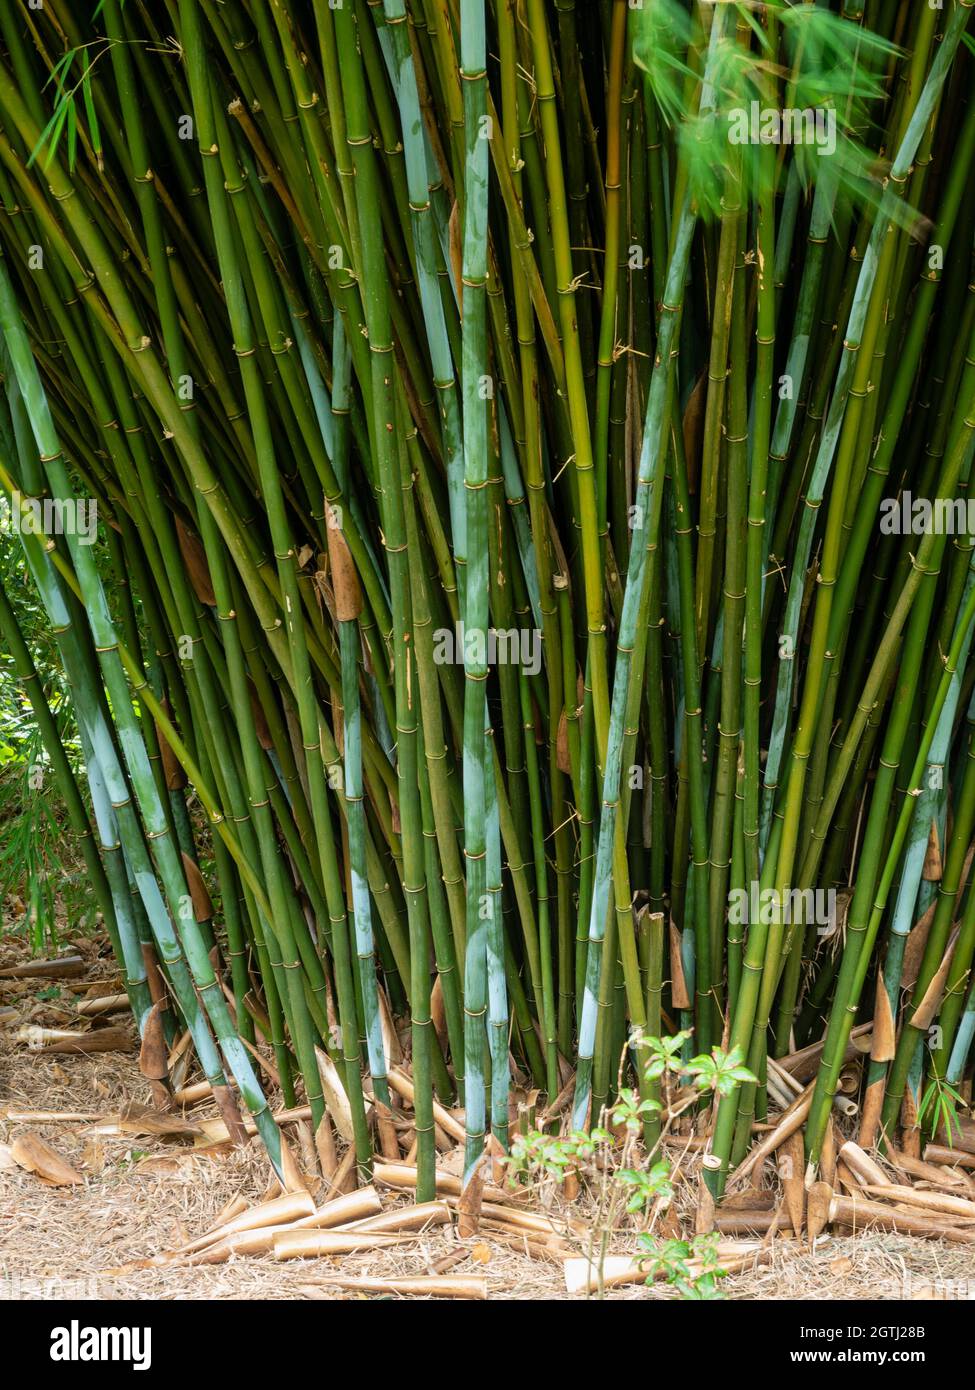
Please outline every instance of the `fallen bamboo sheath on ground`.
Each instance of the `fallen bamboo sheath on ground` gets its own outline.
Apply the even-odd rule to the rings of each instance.
[[[19,965],[0,969],[0,979],[59,978],[77,978],[85,973],[86,967],[84,959],[78,954],[51,960],[35,960]]]
[[[378,1233],[372,1232],[347,1233],[328,1231],[283,1231],[273,1235],[270,1245],[276,1260],[341,1255],[363,1250],[386,1248],[415,1243],[417,1236]]]
[[[344,1222],[338,1229],[360,1232],[392,1232],[408,1230],[421,1230],[428,1226],[448,1224],[452,1221],[449,1205],[442,1201],[434,1201],[391,1210],[368,1218]]]
[[[105,995],[78,1001],[72,1005],[75,1012],[81,1015],[94,1015],[129,1009],[129,1000],[127,994],[121,994]]]
[[[833,1189],[830,1184],[824,1181],[819,1181],[811,1184],[807,1191],[807,1238],[811,1248],[815,1249],[817,1240],[829,1224],[831,1207],[834,1195]]]
[[[597,1291],[600,1286],[607,1288],[646,1283],[649,1277],[647,1269],[630,1257],[610,1255],[603,1261],[601,1275],[598,1263],[587,1258],[573,1258],[565,1261],[564,1270],[566,1290],[572,1294]],[[718,1243],[715,1256],[727,1273],[737,1273],[751,1263],[761,1263],[770,1258],[770,1253],[757,1241],[730,1241]],[[701,1261],[688,1260],[688,1269],[693,1273],[701,1269]],[[652,1278],[663,1278],[663,1271],[657,1271]]]
[[[975,1243],[975,1229],[963,1229],[944,1219],[940,1220],[932,1216],[893,1208],[882,1203],[858,1198],[834,1196],[829,1206],[829,1221],[856,1229],[875,1227],[890,1231],[943,1239],[953,1242],[970,1244]]]
[[[738,1211],[772,1211],[777,1205],[776,1193],[771,1189],[752,1186],[743,1190],[727,1193],[722,1200],[720,1208],[721,1213],[730,1213]]]
[[[231,1138],[227,1123],[218,1117],[200,1117],[195,1122],[215,1141]],[[310,1107],[297,1106],[274,1112],[271,1117],[279,1127],[309,1119],[311,1115]],[[252,1137],[258,1133],[258,1128],[250,1116],[241,1116],[241,1123],[247,1136]]]
[[[915,1208],[971,1220],[975,1218],[975,1202],[945,1193],[928,1192],[913,1186],[890,1184],[879,1186],[864,1184],[863,1191],[869,1196]]]
[[[29,1131],[15,1137],[9,1147],[10,1156],[17,1165],[53,1185],[82,1185],[85,1180],[81,1174],[38,1135]]]
[[[339,1198],[294,1220],[282,1219],[292,1208],[287,1205],[287,1198],[280,1198],[234,1215],[182,1249],[172,1252],[171,1258],[194,1264],[224,1262],[233,1255],[265,1253],[274,1249],[277,1236],[292,1235],[296,1238],[324,1234],[325,1230],[377,1212],[382,1208],[374,1189],[366,1188]],[[395,1239],[376,1236],[375,1247],[387,1243],[395,1243]],[[373,1240],[372,1233],[363,1233],[363,1241]],[[336,1246],[333,1253],[344,1253]],[[356,1238],[342,1236],[343,1241]],[[363,1244],[354,1248],[368,1248]],[[251,1221],[259,1223],[249,1227]]]
[[[919,1159],[895,1149],[889,1148],[887,1152],[891,1162],[906,1175],[915,1177],[940,1187],[946,1187],[975,1194],[975,1184],[961,1168],[949,1169],[934,1163]]]
[[[440,1276],[433,1275],[386,1279],[346,1276],[325,1276],[316,1285],[298,1285],[309,1296],[324,1297],[323,1289],[346,1289],[351,1291],[372,1292],[383,1294],[395,1294],[407,1297],[428,1297],[483,1300],[488,1298],[488,1283],[486,1278],[473,1276]]]
[[[12,1123],[88,1123],[97,1122],[105,1117],[99,1112],[82,1112],[35,1110],[23,1110],[6,1106],[0,1106],[0,1116]]]
[[[174,1254],[183,1255],[191,1254],[209,1244],[237,1233],[269,1226],[289,1224],[297,1219],[315,1215],[315,1203],[308,1193],[290,1193],[250,1208],[234,1217],[223,1226],[214,1230],[183,1246]]]
[[[797,1133],[788,1138],[780,1148],[777,1156],[778,1172],[785,1198],[785,1206],[796,1234],[801,1234],[805,1222],[806,1194],[804,1162],[804,1149],[802,1137]]]
[[[172,1257],[175,1261],[194,1266],[198,1265],[224,1263],[237,1255],[257,1255],[273,1252],[276,1237],[289,1227],[263,1227],[224,1237],[184,1255],[177,1252]]]
[[[217,1239],[215,1243],[202,1246],[187,1254],[175,1252],[170,1257],[172,1261],[194,1266],[224,1263],[237,1255],[252,1255],[266,1253],[273,1248],[274,1236],[279,1228],[258,1228]]]
[[[368,1186],[343,1195],[335,1196],[311,1213],[296,1220],[293,1224],[296,1229],[307,1227],[325,1228],[368,1219],[379,1215],[382,1211],[382,1204],[374,1187]]]
[[[975,1155],[965,1153],[936,1144],[927,1144],[924,1150],[924,1161],[940,1166],[955,1167],[962,1169],[975,1170]]]
[[[189,1138],[202,1136],[207,1132],[203,1127],[168,1111],[154,1111],[134,1106],[123,1108],[117,1117],[96,1117],[96,1121],[81,1132],[85,1137],[128,1136],[134,1135],[151,1136],[177,1136]]]
[[[94,1029],[89,1032],[78,1032],[41,1027],[37,1025],[27,1025],[18,1030],[17,1041],[26,1043],[32,1050],[52,1054],[81,1053],[95,1053],[113,1051],[132,1051],[136,1045],[136,1039],[128,1027],[116,1026]]]
[[[208,1097],[213,1093],[209,1082],[203,1081],[173,1092],[173,1104],[184,1106],[194,1104],[200,1100]]]
[[[100,1132],[126,1133],[125,1126],[115,1123],[102,1113],[91,1111],[81,1112],[34,1110],[24,1110],[0,1106],[0,1115],[15,1123],[85,1123],[105,1126]],[[160,1112],[160,1118],[168,1132],[175,1133],[195,1134],[208,1133],[210,1138],[229,1138],[229,1132],[224,1122],[215,1117],[201,1119],[197,1122],[180,1120],[174,1116],[165,1116]],[[308,1107],[299,1107],[289,1111],[276,1112],[274,1118],[279,1126],[308,1118],[310,1113]],[[245,1121],[245,1127],[249,1134],[257,1134],[256,1126]],[[134,1132],[135,1126],[134,1119],[127,1132]]]
[[[883,1170],[859,1145],[852,1141],[846,1141],[839,1149],[838,1160],[848,1168],[859,1184],[863,1185],[886,1186],[891,1184],[891,1180]]]

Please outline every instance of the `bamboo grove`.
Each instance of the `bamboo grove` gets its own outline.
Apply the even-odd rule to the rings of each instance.
[[[502,1147],[531,1091],[574,1128],[593,1123],[622,1080],[654,1096],[630,1039],[693,1029],[689,1049],[737,1048],[753,1074],[707,1120],[715,1192],[768,1111],[767,1059],[825,1040],[804,1141],[816,1164],[855,1025],[872,1023],[858,1137],[869,1145],[915,1125],[928,1093],[967,1095],[975,1021],[975,892],[966,890],[975,835],[975,553],[968,527],[909,526],[917,498],[938,516],[967,515],[975,425],[975,112],[969,3],[892,0],[746,3],[610,0],[14,0],[0,7],[0,478],[9,509],[0,544],[21,547],[23,583],[37,587],[71,691],[85,775],[67,760],[10,593],[0,592],[0,648],[28,695],[142,1034],[185,1035],[229,1122],[246,1106],[279,1167],[282,1143],[267,1096],[310,1106],[313,1125],[328,1124],[329,1075],[344,1086],[360,1168],[388,1141],[390,1034],[405,1027],[420,1200],[433,1194],[436,1104],[463,1108],[469,1170],[492,1133]],[[817,142],[728,135],[739,115],[817,111]],[[99,540],[30,523],[43,503],[97,502]]]

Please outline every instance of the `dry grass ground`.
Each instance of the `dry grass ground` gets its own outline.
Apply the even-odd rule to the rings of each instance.
[[[339,1262],[320,1259],[279,1263],[270,1256],[236,1257],[222,1266],[125,1268],[205,1232],[232,1197],[258,1202],[268,1188],[269,1168],[256,1142],[244,1150],[220,1149],[213,1157],[195,1153],[185,1140],[94,1134],[88,1121],[21,1124],[7,1117],[9,1111],[40,1110],[112,1116],[128,1102],[147,1103],[150,1097],[134,1051],[91,1055],[40,1055],[15,1040],[16,1027],[0,1025],[0,1144],[8,1145],[28,1128],[38,1134],[85,1177],[82,1185],[53,1187],[18,1166],[0,1166],[0,1298],[83,1297],[112,1300],[345,1298],[367,1296],[324,1287],[322,1279],[339,1271]],[[851,1238],[822,1238],[814,1252],[781,1240],[771,1243],[770,1262],[724,1280],[730,1299],[888,1300],[975,1289],[975,1258],[971,1247],[867,1232]],[[341,1257],[341,1273],[385,1277],[424,1274],[438,1260],[463,1248],[468,1252],[449,1272],[485,1276],[490,1298],[567,1299],[560,1267],[521,1255],[485,1235],[461,1243],[450,1228],[437,1228],[402,1250],[382,1250]],[[0,1006],[14,1004],[21,1020],[58,1012],[56,1000],[37,999],[49,982],[33,980],[23,987],[0,981]],[[611,1299],[667,1299],[673,1292],[661,1285],[612,1289]],[[111,970],[110,962],[91,961],[88,979]],[[687,1190],[680,1196],[685,1213],[694,1196]],[[0,964],[11,961],[10,948],[0,951]],[[619,1249],[627,1253],[632,1238],[624,1237]],[[384,1201],[403,1200],[384,1192]]]

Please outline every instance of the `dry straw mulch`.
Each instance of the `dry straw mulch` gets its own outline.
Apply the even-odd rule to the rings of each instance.
[[[323,1281],[335,1274],[385,1279],[421,1276],[452,1255],[451,1276],[485,1278],[489,1298],[538,1300],[568,1298],[559,1266],[522,1255],[485,1232],[461,1241],[452,1226],[432,1228],[408,1245],[325,1259],[277,1261],[271,1255],[234,1257],[222,1265],[131,1267],[188,1242],[208,1230],[235,1196],[257,1204],[268,1192],[269,1168],[257,1141],[240,1150],[221,1145],[199,1153],[186,1138],[97,1133],[91,1121],[16,1122],[7,1113],[28,1110],[113,1117],[130,1104],[148,1104],[151,1099],[134,1050],[87,1055],[46,1055],[16,1042],[16,1027],[0,1026],[0,1154],[28,1132],[37,1135],[80,1174],[80,1183],[54,1187],[20,1166],[0,1162],[0,1298],[83,1297],[102,1299],[257,1299],[340,1298],[370,1296],[326,1286]],[[962,1296],[975,1287],[975,1260],[971,1248],[887,1233],[868,1232],[845,1238],[822,1237],[814,1251],[792,1241],[770,1239],[763,1262],[722,1281],[730,1299],[887,1299]],[[59,1003],[41,998],[47,982],[34,980],[0,985],[0,1005],[13,1005],[19,1019],[57,1025]],[[674,1292],[658,1284],[650,1288],[633,1284],[607,1291],[608,1299],[668,1299]],[[688,1182],[679,1193],[677,1208],[685,1220],[693,1216],[694,1184]],[[85,977],[88,983],[112,968],[91,953]],[[382,1192],[384,1206],[405,1204],[406,1198],[387,1189]],[[626,1255],[632,1251],[632,1234],[622,1234],[615,1250]],[[572,1207],[576,1216],[585,1217],[585,1200]]]

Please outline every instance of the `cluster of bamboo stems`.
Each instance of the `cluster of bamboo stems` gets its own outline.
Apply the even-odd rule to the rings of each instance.
[[[359,1165],[372,1161],[371,1116],[390,1104],[388,1047],[395,1020],[408,1019],[419,1200],[434,1196],[435,1104],[464,1106],[469,1168],[491,1132],[504,1147],[518,1087],[565,1099],[583,1127],[615,1091],[628,1037],[693,1028],[693,1051],[737,1047],[757,1078],[718,1103],[711,1142],[716,1192],[777,1096],[773,1059],[826,1038],[805,1128],[807,1160],[818,1161],[854,1024],[874,1020],[860,1143],[914,1124],[929,1088],[964,1087],[975,1026],[975,892],[965,892],[975,831],[974,551],[969,533],[888,534],[878,521],[885,497],[967,498],[975,427],[974,108],[965,2],[700,3],[612,0],[103,0],[90,18],[69,0],[0,6],[0,480],[11,507],[4,544],[22,544],[71,687],[88,784],[80,791],[18,624],[16,594],[0,592],[0,640],[30,698],[143,1034],[190,1035],[204,1076],[232,1115],[231,1080],[278,1164],[281,1143],[258,1073],[327,1124],[321,1057],[339,1066]],[[730,107],[806,105],[832,72],[837,157],[769,143],[744,151],[725,135]],[[31,501],[97,500],[100,543],[30,529]],[[773,904],[746,922],[728,904],[758,894]],[[815,921],[813,894],[833,895],[840,908]]]

